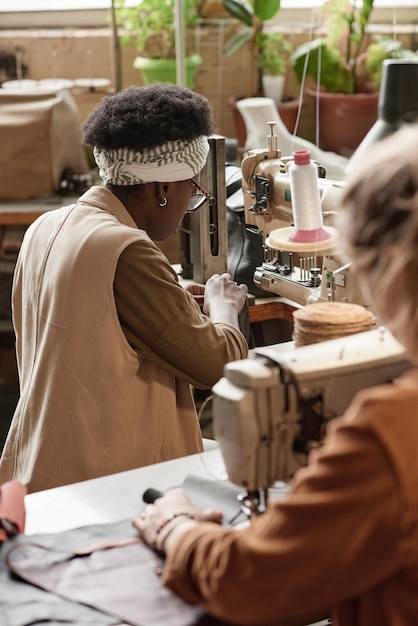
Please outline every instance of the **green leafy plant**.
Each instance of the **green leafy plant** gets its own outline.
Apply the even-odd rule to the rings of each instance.
[[[377,92],[380,88],[380,86],[383,64],[383,60],[392,58],[407,59],[418,59],[418,52],[403,48],[400,42],[391,38],[376,35],[375,42],[369,45],[367,49],[367,56],[365,62],[366,69],[372,77]]]
[[[374,0],[362,0],[361,5],[353,0],[327,0],[321,10],[324,16],[326,33],[323,38],[317,38],[298,47],[292,55],[291,60],[297,76],[300,82],[305,72],[327,91],[335,93],[357,93],[378,90],[383,59],[406,57],[409,53],[398,44],[390,45],[384,39],[368,45],[367,29],[373,9]]]
[[[280,9],[281,0],[221,0],[226,11],[239,22],[237,27],[232,28],[231,33],[227,40],[225,48],[225,55],[230,56],[244,46],[249,44],[253,46],[257,64],[259,93],[262,93],[262,74],[275,76],[284,75],[287,69],[287,65],[292,49],[291,45],[281,33],[266,30],[268,21],[275,17]]]
[[[256,34],[255,43],[257,54],[257,63],[263,74],[274,76],[284,75],[287,70],[287,64],[292,48],[290,43],[280,32],[266,32],[262,31]]]
[[[115,0],[115,13],[117,25],[123,28],[124,32],[121,38],[122,43],[129,44],[133,39],[139,56],[151,58],[175,58],[175,5],[174,0],[140,0],[135,4],[127,0]],[[185,28],[191,27],[200,19],[199,10],[200,0],[184,0]]]

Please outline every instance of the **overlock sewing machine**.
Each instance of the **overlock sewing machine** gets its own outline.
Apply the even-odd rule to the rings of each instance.
[[[295,349],[290,342],[254,349],[250,358],[226,364],[224,376],[214,387],[214,432],[222,453],[229,479],[246,490],[247,508],[256,512],[259,506],[263,507],[269,489],[277,480],[288,481],[300,465],[305,465],[310,451],[322,443],[327,423],[332,419],[341,415],[360,389],[392,381],[412,367],[403,348],[384,327],[373,330]]]

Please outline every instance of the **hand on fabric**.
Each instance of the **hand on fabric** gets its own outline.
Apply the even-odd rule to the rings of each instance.
[[[199,521],[208,521],[221,524],[223,516],[222,511],[215,509],[200,510],[195,507],[183,489],[177,488],[168,491],[163,497],[156,499],[153,504],[148,504],[141,516],[133,520],[133,525],[139,532],[144,541],[153,548],[161,552],[165,552],[167,539],[171,533],[181,525],[185,529],[191,525]]]
[[[248,290],[247,286],[243,284],[238,285],[233,281],[228,273],[220,274],[216,274],[209,278],[205,287],[204,305],[203,309],[204,313],[208,315],[213,322],[218,322],[229,323],[239,328],[238,315],[246,302]]]

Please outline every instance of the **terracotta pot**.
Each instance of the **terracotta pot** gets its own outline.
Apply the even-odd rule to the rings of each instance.
[[[321,149],[333,151],[348,157],[354,152],[376,121],[378,113],[378,93],[368,93],[350,94],[332,93],[306,88],[306,93],[318,106],[317,116],[319,127],[319,141]]]
[[[299,105],[299,99],[289,96],[285,96],[282,102],[276,105],[280,116],[283,122],[290,133],[293,134],[296,122]],[[231,108],[233,112],[236,136],[238,140],[238,145],[242,150],[245,146],[247,137],[246,127],[241,114],[236,105],[236,103],[239,98],[232,96],[228,98],[228,104]]]
[[[295,128],[300,102],[299,98],[289,97],[285,96],[281,102],[277,104],[277,108],[281,118],[283,122],[286,126],[290,133],[293,134]]]

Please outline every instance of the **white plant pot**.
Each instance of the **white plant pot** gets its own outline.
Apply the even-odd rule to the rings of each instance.
[[[264,96],[273,99],[277,103],[282,102],[285,80],[285,76],[281,75],[277,76],[263,75],[262,80]]]

